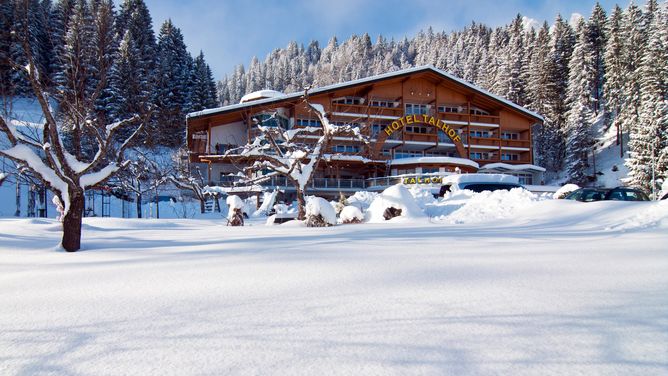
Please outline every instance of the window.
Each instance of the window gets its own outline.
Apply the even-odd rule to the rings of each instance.
[[[475,115],[481,115],[488,116],[489,114],[490,113],[486,111],[476,107],[472,107],[470,110],[470,114]]]
[[[297,126],[306,127],[321,127],[322,125],[320,121],[319,120],[311,119],[296,119],[296,124]]]
[[[358,153],[360,150],[359,146],[349,145],[336,145],[332,146],[332,152],[337,153]]]
[[[409,158],[418,157],[422,157],[424,152],[420,151],[414,151],[396,150],[395,153],[394,158],[396,159]]]
[[[432,133],[427,127],[421,126],[405,126],[403,130],[407,133],[412,133],[425,134]]]
[[[472,130],[470,133],[471,137],[485,138],[489,138],[492,136],[491,132],[485,131]]]
[[[440,105],[442,106],[438,106],[438,111],[442,113],[460,113],[464,112],[464,108],[460,106],[450,105]]]
[[[353,127],[359,127],[360,125],[360,123],[356,122],[347,122],[339,121],[335,121],[330,123],[337,126],[345,126],[347,125]]]
[[[332,102],[336,104],[356,105],[360,105],[364,102],[363,98],[359,97],[353,97],[347,96],[349,97],[344,97],[333,99]]]
[[[519,138],[519,133],[513,132],[502,132],[501,134],[501,138],[505,140],[518,140]]]
[[[423,167],[422,169],[422,173],[426,174],[431,173],[437,173],[439,172],[439,168],[437,167]]]
[[[470,155],[471,159],[484,160],[490,160],[494,158],[494,153],[482,152],[471,152]]]
[[[375,99],[370,101],[370,106],[373,107],[393,108],[397,107],[399,103],[394,101]]]
[[[428,114],[428,112],[429,106],[425,104],[415,104],[407,103],[405,106],[405,115],[409,115],[418,114],[416,115]]]
[[[281,127],[287,130],[288,126],[288,119],[282,116],[275,114],[271,114],[261,113],[253,115],[252,119],[255,124],[267,127]]]
[[[517,161],[519,160],[519,156],[518,154],[508,153],[502,153],[501,156],[501,160],[508,161]]]

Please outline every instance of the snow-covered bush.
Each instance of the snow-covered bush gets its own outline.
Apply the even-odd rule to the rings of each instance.
[[[227,196],[226,202],[229,208],[227,217],[228,221],[228,225],[235,226],[244,226],[243,212],[245,205],[244,201],[238,196],[234,195]]]
[[[369,222],[385,222],[384,215],[389,208],[393,208],[401,211],[400,218],[423,218],[425,215],[409,191],[404,185],[399,184],[388,188],[375,198],[369,207],[365,215],[365,219]]]
[[[331,226],[336,224],[336,212],[334,207],[326,200],[320,197],[309,197],[306,206],[306,223],[308,227],[322,227]]]
[[[347,224],[356,223],[360,223],[364,220],[364,216],[361,210],[356,206],[348,205],[343,208],[340,213],[340,219],[342,223]]]
[[[553,198],[556,199],[561,199],[565,198],[568,194],[580,188],[577,184],[566,184],[560,188],[553,194]]]
[[[367,210],[373,201],[379,194],[375,192],[362,191],[358,191],[353,195],[347,198],[348,204],[354,206],[358,207],[363,212]]]

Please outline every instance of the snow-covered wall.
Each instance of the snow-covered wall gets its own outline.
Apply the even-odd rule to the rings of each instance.
[[[222,144],[245,145],[248,140],[247,130],[246,125],[242,122],[236,122],[218,126],[216,126],[211,128],[211,139],[210,150],[215,153],[215,144]]]

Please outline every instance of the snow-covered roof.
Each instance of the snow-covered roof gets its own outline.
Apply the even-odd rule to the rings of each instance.
[[[445,78],[458,83],[503,104],[513,108],[525,114],[540,120],[544,120],[542,116],[510,101],[494,94],[442,70],[438,69],[431,65],[425,65],[386,73],[378,75],[326,86],[309,90],[309,94],[313,95],[348,87],[409,74],[425,71],[431,71]],[[303,92],[298,92],[274,97],[255,100],[247,102],[189,113],[186,118],[197,117],[224,112],[228,112],[253,106],[268,104],[281,101],[297,99],[303,95]]]
[[[480,165],[478,163],[469,159],[453,157],[414,157],[410,158],[406,158],[396,159],[391,160],[390,165],[396,165],[419,164],[432,163],[449,164],[464,165],[473,167],[477,169]]]
[[[267,98],[279,98],[285,96],[285,94],[281,92],[273,90],[267,89],[252,92],[245,95],[241,98],[240,103],[243,103],[256,100]]]
[[[480,170],[492,170],[505,171],[503,170],[510,171],[529,171],[544,172],[547,170],[544,168],[536,165],[530,164],[521,164],[515,165],[504,163],[490,163],[492,164],[487,164],[481,167],[480,166]]]

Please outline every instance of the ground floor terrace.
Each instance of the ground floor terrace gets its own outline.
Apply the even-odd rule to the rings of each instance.
[[[544,169],[538,166],[527,164],[523,165],[500,163],[493,163],[480,166],[477,162],[463,158],[438,156],[424,157],[409,157],[396,159],[374,160],[358,156],[342,155],[326,155],[307,187],[308,193],[324,197],[338,197],[341,193],[350,194],[362,190],[379,192],[390,186],[401,183],[406,184],[417,184],[438,192],[440,185],[440,178],[453,174],[480,173],[501,173],[517,176],[520,183],[526,185],[541,185],[543,178]],[[250,165],[252,161],[236,160],[234,164],[226,157],[212,155],[201,158],[209,158],[210,163],[202,165],[202,169],[206,169],[209,185],[225,188],[236,194],[245,195],[255,194],[261,191],[277,189],[292,194],[295,190],[292,182],[285,176],[274,174],[270,171],[265,171],[253,176],[253,183],[246,182],[249,177],[240,172],[243,166]]]

